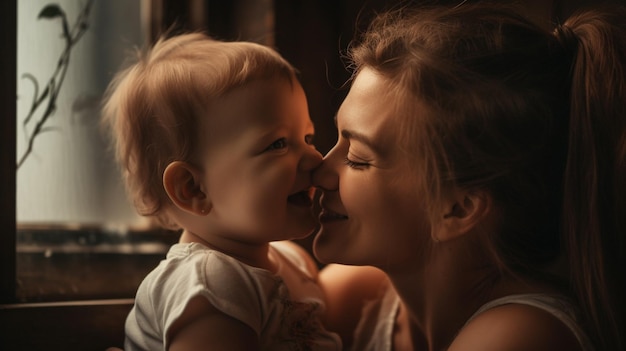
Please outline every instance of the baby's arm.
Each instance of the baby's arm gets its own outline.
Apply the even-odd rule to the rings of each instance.
[[[252,328],[242,322],[223,313],[210,304],[204,297],[195,297],[190,301],[182,315],[176,320],[168,331],[169,351],[198,350],[221,350],[246,351],[258,349],[258,337]]]
[[[388,284],[387,276],[379,269],[369,266],[350,266],[334,264],[328,265],[319,271],[317,264],[310,254],[296,243],[288,241],[282,241],[274,244],[290,246],[289,251],[297,254],[299,259],[323,291],[326,305],[325,312],[322,316],[325,328],[339,334],[344,344],[344,350],[351,344],[354,331],[360,319],[363,308],[368,300],[379,298],[382,292],[382,288]]]
[[[364,307],[367,301],[380,297],[381,288],[388,283],[387,276],[379,269],[369,266],[351,266],[335,264],[330,264],[321,270],[318,280],[326,296],[327,304],[327,310],[325,324],[327,328],[339,334],[343,340],[344,348],[351,345],[354,331],[360,319]]]

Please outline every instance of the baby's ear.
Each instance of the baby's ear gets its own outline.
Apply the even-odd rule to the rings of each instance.
[[[167,194],[175,206],[187,212],[202,216],[206,215],[211,209],[211,204],[202,181],[202,171],[186,162],[180,161],[174,161],[167,166],[163,175],[163,184]]]
[[[434,241],[441,241],[441,242],[459,237],[471,231],[482,222],[491,211],[492,199],[490,195],[484,191],[473,191],[455,190],[447,198],[442,209],[440,218],[438,218],[438,223],[434,226],[432,235]]]

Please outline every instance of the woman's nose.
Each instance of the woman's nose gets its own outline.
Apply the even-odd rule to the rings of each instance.
[[[314,170],[312,176],[312,182],[314,186],[325,191],[330,191],[337,190],[339,181],[338,174],[336,170],[337,165],[335,158],[336,147],[327,153],[322,162],[321,165]]]

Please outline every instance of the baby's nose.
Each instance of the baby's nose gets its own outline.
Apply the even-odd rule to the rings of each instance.
[[[320,152],[311,146],[310,148],[306,150],[300,162],[300,168],[307,171],[310,171],[318,167],[321,163],[323,158]]]

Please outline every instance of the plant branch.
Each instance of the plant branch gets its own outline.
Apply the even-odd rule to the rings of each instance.
[[[43,132],[51,130],[53,128],[45,128],[45,125],[56,110],[56,101],[61,90],[68,68],[72,49],[83,35],[88,28],[88,18],[93,0],[89,0],[79,14],[76,21],[71,30],[69,28],[65,12],[56,4],[50,4],[45,6],[40,12],[38,16],[39,19],[43,18],[48,19],[61,18],[62,22],[63,36],[65,40],[65,47],[57,62],[57,67],[46,85],[46,89],[39,95],[39,84],[36,78],[32,74],[28,73],[23,74],[21,78],[30,80],[34,86],[34,94],[31,107],[23,123],[24,131],[35,113],[47,99],[47,105],[45,110],[37,122],[30,136],[26,133],[28,141],[27,148],[18,161],[16,169],[19,169],[34,149],[35,138]]]

